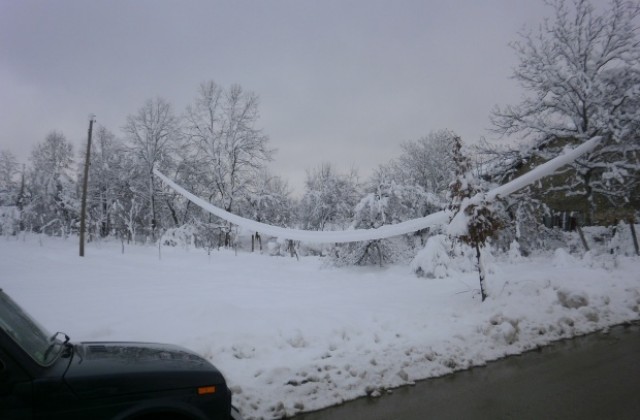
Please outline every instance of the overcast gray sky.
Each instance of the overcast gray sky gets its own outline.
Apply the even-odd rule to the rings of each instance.
[[[300,191],[307,170],[328,161],[344,172],[353,166],[366,178],[372,169],[398,155],[402,141],[417,139],[435,129],[451,129],[470,142],[486,137],[491,107],[516,102],[522,93],[510,76],[516,60],[508,44],[524,26],[536,28],[548,11],[541,0],[420,0],[402,1],[350,0],[179,1],[0,0],[0,149],[9,149],[25,163],[33,147],[52,130],[61,130],[79,151],[86,140],[89,113],[97,114],[97,121],[119,136],[126,117],[141,107],[146,99],[162,96],[180,113],[193,100],[199,83],[210,79],[225,87],[237,83],[261,96],[259,125],[270,138],[271,145],[278,149],[271,169]]]

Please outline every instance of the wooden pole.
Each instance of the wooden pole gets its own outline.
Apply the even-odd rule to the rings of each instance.
[[[91,141],[93,124],[95,120],[93,114],[90,118],[88,133],[88,138],[84,170],[84,175],[82,193],[80,225],[80,233],[79,256],[84,258],[85,231],[86,219],[86,207],[88,186],[88,182],[90,159]]]

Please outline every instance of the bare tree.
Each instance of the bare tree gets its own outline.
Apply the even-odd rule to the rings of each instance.
[[[0,206],[5,205],[12,205],[16,204],[19,183],[16,178],[19,172],[19,165],[14,154],[8,150],[0,150]]]
[[[241,204],[247,202],[252,192],[251,186],[256,177],[260,177],[265,164],[272,159],[273,150],[268,147],[268,137],[256,125],[259,118],[259,99],[256,94],[244,91],[240,85],[233,85],[226,90],[212,81],[201,83],[193,104],[187,108],[185,116],[185,127],[186,137],[194,153],[190,159],[198,168],[197,174],[200,193],[229,212],[240,212]],[[226,229],[225,244],[230,242],[230,229]]]
[[[269,173],[265,168],[254,181],[252,184],[250,194],[246,197],[248,208],[251,213],[248,215],[254,220],[273,225],[285,227],[291,226],[293,219],[293,206],[291,196],[291,192],[287,182],[280,177]]]
[[[135,114],[128,116],[126,124],[123,128],[130,149],[137,161],[137,165],[140,172],[139,176],[146,182],[147,199],[149,206],[149,217],[148,221],[153,239],[155,239],[156,229],[159,225],[157,204],[159,192],[156,186],[153,170],[157,165],[160,169],[164,169],[172,164],[173,156],[177,147],[180,136],[178,120],[174,114],[171,105],[161,97],[147,101]]]
[[[640,98],[640,44],[637,37],[640,6],[633,1],[611,0],[607,9],[600,12],[589,0],[548,0],[554,15],[536,32],[521,33],[521,40],[512,44],[520,61],[513,76],[530,94],[520,104],[494,110],[492,120],[495,132],[505,135],[519,135],[530,142],[532,154],[548,159],[556,156],[567,143],[581,143],[595,136],[603,136],[602,146],[573,163],[574,174],[564,181],[566,194],[584,196],[588,207],[587,215],[590,219],[596,206],[594,195],[599,194],[617,203],[628,201],[637,189],[640,170]]]
[[[455,134],[448,130],[436,130],[415,141],[409,141],[402,144],[402,155],[390,163],[389,168],[393,174],[393,178],[398,182],[407,185],[417,185],[426,191],[441,195],[445,195],[449,185],[453,181],[455,169],[451,150],[454,142]]]
[[[0,150],[0,234],[16,234],[20,228],[20,211],[21,189],[20,184],[17,179],[19,172],[19,165],[14,154],[7,150]]]
[[[88,224],[90,236],[97,234],[103,237],[107,237],[114,227],[114,203],[127,194],[122,191],[128,177],[125,157],[126,151],[124,145],[113,133],[103,126],[98,126],[94,132],[89,181]]]
[[[307,172],[307,176],[304,194],[300,204],[300,218],[304,228],[312,230],[323,230],[328,227],[333,228],[345,228],[350,224],[354,214],[354,208],[360,198],[360,189],[357,172],[353,170],[347,174],[337,173],[330,164],[326,163],[313,170]]]
[[[234,85],[226,90],[211,81],[200,84],[197,96],[193,104],[187,108],[185,126],[188,139],[195,152],[195,160],[203,170],[207,180],[216,188],[209,193],[210,200],[218,201],[226,211],[233,211],[238,200],[247,196],[252,179],[263,169],[265,163],[271,160],[273,151],[268,148],[268,138],[256,125],[259,115],[258,109],[259,101],[258,96],[251,92],[245,92],[240,85]]]

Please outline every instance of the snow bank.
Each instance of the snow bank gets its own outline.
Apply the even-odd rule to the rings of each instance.
[[[74,340],[139,340],[177,343],[199,352],[221,369],[234,391],[234,401],[248,419],[272,419],[320,408],[365,395],[376,396],[391,388],[477,365],[575,335],[586,333],[640,317],[640,258],[589,254],[585,258],[565,252],[514,261],[495,255],[487,282],[491,294],[483,304],[479,301],[477,272],[450,272],[450,278],[418,278],[408,266],[339,269],[326,267],[318,257],[286,258],[224,251],[208,253],[193,248],[163,247],[126,246],[122,255],[120,243],[89,243],[85,259],[77,257],[77,241],[47,238],[0,238],[0,285],[49,329],[66,331]]]

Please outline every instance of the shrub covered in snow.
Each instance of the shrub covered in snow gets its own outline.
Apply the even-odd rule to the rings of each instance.
[[[369,186],[369,192],[360,201],[354,209],[353,229],[374,229],[385,225],[394,224],[436,212],[441,209],[441,203],[439,198],[433,194],[425,192],[420,186],[410,186],[398,184],[393,181],[388,181],[383,175]],[[364,242],[354,242],[336,247],[334,257],[337,265],[381,265],[413,257],[415,243],[407,236],[388,238]]]
[[[164,232],[160,239],[160,243],[164,246],[172,246],[174,247],[179,246],[185,248],[193,247],[195,243],[198,230],[192,225],[188,224],[180,227],[168,229]]]
[[[0,206],[0,235],[13,235],[17,234],[19,230],[20,218],[20,212],[16,206]]]
[[[440,235],[430,236],[424,248],[420,250],[411,263],[411,268],[418,276],[429,278],[444,278],[448,276],[450,268],[452,264],[451,251],[451,242],[447,235]]]

